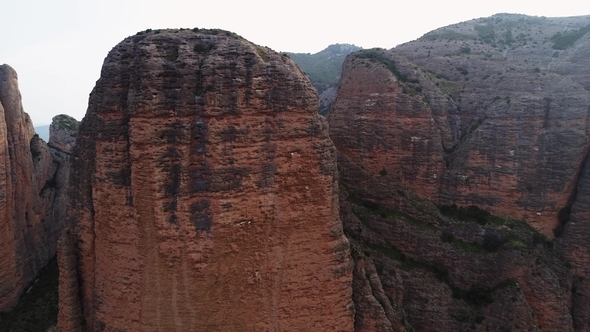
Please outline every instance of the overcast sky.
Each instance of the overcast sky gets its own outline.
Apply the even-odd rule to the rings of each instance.
[[[392,48],[398,44],[413,40],[436,28],[476,18],[490,16],[497,13],[515,13],[548,17],[590,15],[590,2],[578,0],[542,1],[496,0],[479,2],[450,0],[386,1],[364,0],[352,2],[315,0],[281,1],[249,0],[208,0],[192,1],[170,0],[1,0],[0,7],[0,64],[7,63],[17,71],[25,111],[30,114],[36,126],[50,123],[54,115],[66,113],[81,121],[86,111],[88,96],[100,74],[101,64],[111,48],[126,37],[146,29],[181,28],[219,28],[232,31],[253,42],[280,51],[315,53],[334,43],[348,43],[367,48],[375,47]]]

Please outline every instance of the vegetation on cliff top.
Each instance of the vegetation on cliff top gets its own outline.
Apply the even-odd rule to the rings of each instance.
[[[399,71],[394,61],[386,57],[383,53],[381,49],[374,48],[374,49],[363,50],[356,55],[359,59],[360,58],[368,59],[373,62],[382,64],[396,76],[400,81],[405,82],[414,83],[418,83],[418,80],[408,78],[407,76]]]
[[[80,123],[74,118],[70,116],[63,114],[62,114],[55,116],[53,119],[54,124],[59,128],[65,130],[69,133],[74,137],[76,137]]]
[[[162,32],[177,33],[181,31],[190,30],[193,32],[206,35],[224,35],[231,38],[238,39],[245,39],[237,34],[233,32],[220,29],[212,29],[198,28],[196,27],[192,29],[181,28],[177,29],[145,29],[147,30],[137,32],[136,35],[159,34]]]
[[[554,35],[551,39],[554,43],[553,48],[559,50],[564,50],[569,47],[573,45],[574,43],[588,32],[590,31],[590,24],[589,24],[577,30],[572,30],[564,32],[559,32]]]
[[[337,86],[341,75],[343,62],[347,55],[353,52],[360,50],[361,48],[354,45],[346,44],[334,44],[319,52],[314,54],[304,53],[287,53],[291,58],[303,71],[309,77],[312,84],[320,94],[326,89],[331,86]]]
[[[540,44],[551,41],[553,49],[564,50],[570,47],[590,30],[590,24],[574,29],[563,31],[560,25],[556,23],[560,18],[552,19],[544,17],[537,17],[515,14],[497,14],[490,17],[459,23],[431,31],[420,37],[417,41],[428,42],[438,41],[447,43],[453,41],[467,42],[471,44],[481,42],[490,45],[495,48],[522,46],[529,44]]]

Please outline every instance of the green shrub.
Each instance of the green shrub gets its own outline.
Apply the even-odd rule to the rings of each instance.
[[[549,247],[549,243],[553,244],[550,242],[549,241],[545,235],[539,232],[535,229],[534,229],[532,233],[532,239],[533,245],[540,244],[547,244]]]
[[[429,270],[431,270],[436,278],[440,281],[448,284],[449,282],[449,272],[448,268],[440,263],[437,262],[430,266]]]
[[[371,201],[365,200],[362,201],[362,206],[372,211],[376,211],[380,209],[380,205],[377,203]]]
[[[492,216],[489,212],[478,207],[473,205],[466,207],[459,207],[455,204],[449,205],[442,205],[438,206],[439,210],[443,215],[461,220],[466,221],[476,222],[482,225],[486,224],[490,221]]]
[[[565,32],[557,32],[550,40],[554,42],[553,49],[560,50],[564,50],[569,47],[573,45],[576,41],[590,31],[590,24],[589,24],[577,30],[572,30]]]
[[[449,232],[445,231],[443,231],[441,235],[441,240],[446,243],[452,243],[455,239],[453,234]]]
[[[208,48],[205,44],[199,43],[198,43],[194,45],[193,50],[194,51],[198,53],[203,53],[207,52]]]
[[[445,39],[449,41],[458,40],[472,40],[476,39],[475,36],[468,34],[460,33],[456,31],[449,29],[441,29],[443,30],[432,31],[427,33],[418,39],[422,41],[434,41],[438,39]]]
[[[465,293],[464,300],[469,304],[477,306],[480,306],[491,303],[493,302],[492,295],[492,289],[482,284],[475,284]]]
[[[460,67],[456,67],[457,70],[463,75],[468,75],[468,70],[464,68]]]
[[[179,56],[178,49],[173,49],[171,53],[166,56],[166,58],[168,61],[172,61],[172,62],[177,60]]]
[[[495,45],[495,33],[494,29],[492,25],[486,24],[488,25],[476,25],[475,28],[476,32],[477,31],[478,35],[485,43],[490,44],[493,46]]]
[[[505,243],[505,241],[500,235],[491,233],[486,233],[483,237],[483,242],[482,246],[486,251],[491,252],[497,252],[501,246]]]
[[[511,44],[516,41],[515,40],[510,29],[507,29],[504,34],[504,38],[503,42],[508,45],[512,45]]]
[[[408,83],[419,83],[418,79],[411,79],[406,76],[408,75],[403,74],[398,70],[395,62],[387,58],[382,54],[382,50],[377,48],[372,49],[364,50],[357,52],[357,57],[367,59],[373,62],[380,63],[382,64],[394,74],[400,81]]]
[[[460,49],[460,53],[464,54],[468,54],[471,53],[471,48],[467,45],[462,45]]]

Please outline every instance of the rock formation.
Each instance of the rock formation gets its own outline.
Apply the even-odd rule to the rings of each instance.
[[[341,214],[356,264],[354,274],[355,324],[358,331],[397,330],[410,327],[422,331],[494,330],[501,327],[508,330],[587,331],[590,326],[590,271],[587,266],[590,258],[587,186],[590,133],[588,70],[579,64],[590,44],[590,17],[552,19],[503,14],[444,27],[389,51],[373,49],[354,53],[345,60],[338,96],[329,115],[330,133],[338,151],[341,182]]]
[[[341,214],[347,236],[352,246],[352,254],[356,264],[353,281],[353,297],[356,309],[355,331],[464,331],[471,330],[482,331],[498,329],[536,331],[573,331],[573,320],[569,310],[572,304],[572,275],[560,249],[525,223],[511,218],[490,216],[484,223],[442,216],[434,204],[400,185],[394,186],[381,176],[377,177],[341,158],[340,163],[342,187]]]
[[[334,44],[321,51],[314,54],[304,53],[287,53],[304,72],[309,78],[312,84],[317,90],[319,94],[319,113],[325,115],[329,112],[330,108],[336,97],[336,93],[342,69],[342,64],[346,56],[352,52],[360,50],[362,48],[349,44]]]
[[[481,19],[436,30],[416,41],[398,46],[393,52],[369,50],[350,58],[345,64],[345,76],[341,82],[339,103],[334,109],[346,108],[347,112],[332,116],[332,122],[348,124],[334,126],[336,136],[349,135],[344,139],[337,139],[344,149],[356,151],[355,159],[363,158],[373,173],[383,171],[395,174],[405,184],[440,204],[477,205],[497,214],[511,215],[525,220],[550,237],[558,224],[559,209],[571,206],[576,184],[588,147],[587,119],[590,97],[583,74],[569,75],[570,54],[587,44],[583,38],[572,50],[556,51],[551,36],[566,26],[583,27],[590,19],[575,18],[562,21],[521,16],[499,15],[488,19]],[[496,39],[483,41],[481,36],[487,29],[495,32]],[[505,39],[511,34],[515,35],[510,44]],[[363,64],[375,64],[366,70]],[[356,131],[348,131],[353,127],[364,129]]]
[[[61,114],[54,117],[49,128],[49,141],[48,143],[51,147],[67,154],[71,153],[75,143],[79,126],[79,122],[74,118],[64,114]]]
[[[61,232],[63,223],[54,212],[54,200],[64,193],[60,177],[61,161],[53,159],[50,149],[35,133],[29,116],[23,111],[16,73],[9,65],[1,65],[0,70],[0,156],[1,163],[0,171],[0,258],[0,311],[8,310],[17,303],[20,296],[39,271],[56,253],[57,240]]]
[[[498,214],[510,215],[525,220],[548,236],[553,236],[553,231],[558,225],[559,210],[572,206],[577,181],[589,146],[588,110],[590,99],[587,80],[581,79],[583,74],[570,75],[572,53],[588,44],[590,35],[585,35],[569,48],[558,50],[560,40],[567,37],[567,31],[582,29],[590,23],[590,17],[554,19],[530,17],[519,15],[497,15],[490,18],[482,19],[437,30],[414,42],[402,45],[395,50],[424,68],[430,77],[456,106],[450,110],[448,125],[455,139],[444,145],[446,169],[441,178],[440,197],[434,199],[442,203],[475,204]],[[454,33],[464,37],[448,42],[445,35]]]
[[[194,29],[188,30],[147,31],[125,39],[109,53],[81,124],[71,164],[68,230],[60,241],[60,305],[59,328],[63,331],[80,330],[83,320],[89,330],[275,331],[280,330],[352,331],[353,327],[352,270],[348,240],[343,235],[339,213],[335,150],[329,137],[325,118],[317,114],[318,96],[305,76],[288,57],[250,43],[227,31]]]

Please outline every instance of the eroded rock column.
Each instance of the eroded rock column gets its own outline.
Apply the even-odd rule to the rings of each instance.
[[[23,111],[16,70],[5,64],[0,67],[0,258],[0,312],[9,310],[17,303],[21,295],[39,272],[55,254],[58,238],[64,222],[53,213],[55,198],[64,193],[62,184],[56,176],[61,168],[61,161],[53,159],[50,149],[45,142],[36,135],[28,114]]]
[[[353,313],[351,294],[352,265],[348,242],[343,234],[339,213],[335,150],[328,136],[326,120],[317,114],[317,94],[303,74],[289,58],[253,44],[223,30],[145,32],[126,39],[114,48],[105,60],[101,77],[91,95],[88,112],[82,123],[73,158],[70,197],[70,226],[75,244],[79,292],[70,291],[60,299],[63,311],[71,310],[67,303],[77,303],[70,298],[79,294],[83,313],[88,329],[125,330],[244,331],[312,330],[352,331]],[[70,317],[61,315],[59,324],[63,331],[76,329],[74,309]]]

